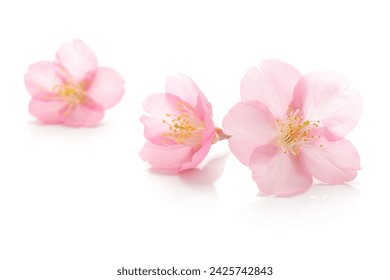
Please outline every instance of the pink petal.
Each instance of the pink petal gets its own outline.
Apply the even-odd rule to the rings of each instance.
[[[197,103],[198,96],[203,94],[195,83],[188,77],[184,75],[180,75],[179,77],[172,76],[168,76],[166,82],[166,92],[177,96],[188,103],[193,107],[195,107]],[[206,98],[204,96],[204,101],[211,107]]]
[[[92,127],[97,125],[101,121],[104,116],[104,111],[99,105],[92,103],[94,102],[89,102],[89,103],[81,105],[76,106],[70,109],[67,107],[62,109],[60,113],[63,123],[69,126],[76,127]]]
[[[205,97],[200,95],[198,98],[198,103],[195,109],[195,114],[199,119],[204,121],[205,127],[202,133],[202,140],[200,149],[197,150],[193,156],[191,161],[183,165],[180,169],[180,171],[183,170],[193,168],[200,164],[207,155],[210,149],[216,134],[214,124],[212,117],[211,106],[208,102]]]
[[[214,139],[215,133],[214,125],[212,121],[213,120],[209,121],[206,120],[206,125],[205,130],[202,135],[202,139],[201,146],[194,154],[192,157],[191,161],[187,162],[181,166],[180,171],[193,168],[199,165],[207,155],[210,149]]]
[[[198,96],[196,105],[193,109],[193,112],[196,117],[200,120],[204,120],[206,117],[207,116],[212,122],[212,109],[211,105],[203,94],[202,93]]]
[[[333,184],[341,184],[352,180],[356,177],[357,172],[360,168],[360,158],[354,146],[347,140],[343,139],[333,142],[322,139],[321,141],[309,143],[302,150],[301,155],[303,162],[307,169],[314,177],[323,182]]]
[[[56,57],[56,63],[57,63],[65,68],[70,76],[74,79],[75,82],[79,82],[83,81],[89,83],[93,78],[97,69],[97,59],[95,55],[89,47],[79,40],[74,40],[72,44],[65,43],[58,51]]]
[[[275,120],[272,116],[267,107],[258,101],[250,101],[246,102],[241,102],[235,105],[223,119],[223,129],[225,134],[232,135],[229,139],[229,146],[231,150],[243,164],[248,165],[251,155],[255,148],[269,143],[275,139],[276,135],[276,131]]]
[[[157,117],[151,116],[142,116],[140,119],[141,121],[144,125],[144,137],[148,140],[157,145],[161,145],[163,143],[163,139],[167,144],[171,144],[176,143],[173,141],[170,143],[171,140],[170,140],[165,137],[161,136],[168,131],[168,126],[164,123],[162,123],[162,119]]]
[[[57,124],[62,123],[62,119],[59,114],[60,111],[65,107],[66,107],[66,103],[62,101],[48,101],[37,99],[31,99],[30,103],[29,104],[29,110],[30,114],[37,118],[38,120],[44,124]]]
[[[178,102],[184,102],[179,97],[171,94],[154,94],[154,95],[147,96],[149,97],[143,102],[143,107],[145,111],[157,117],[161,117],[161,120],[165,118],[166,114],[179,114],[181,113],[178,108],[179,108],[178,104],[180,103]]]
[[[181,145],[157,145],[150,142],[146,142],[140,153],[140,157],[145,161],[155,168],[161,169],[174,170],[179,171],[180,169],[185,163],[190,162],[194,153],[194,149],[192,147]]]
[[[207,144],[203,144],[200,149],[195,152],[192,157],[190,161],[183,164],[179,169],[179,171],[181,171],[189,169],[194,168],[200,164],[207,155],[211,147],[212,142],[212,138]]]
[[[273,145],[266,145],[257,148],[253,153],[250,161],[249,166],[252,171],[252,177],[257,184],[261,192],[268,195],[287,196],[294,195],[305,191],[311,187],[312,183],[312,177],[303,167],[299,157],[291,154],[284,154],[281,149]]]
[[[28,72],[25,76],[25,85],[30,94],[35,98],[42,98],[47,94],[51,92],[54,86],[62,84],[62,80],[57,77],[54,68],[54,64],[51,62],[43,61],[31,65],[28,70]]]
[[[360,95],[353,89],[349,88],[348,80],[343,76],[339,74],[331,72],[313,72],[304,76],[297,85],[294,92],[294,100],[293,107],[302,109],[305,118],[312,121],[320,120],[322,126],[324,126],[333,134],[338,138],[342,138],[350,132],[356,125],[361,114],[362,108],[362,101]]]
[[[267,106],[272,114],[277,118],[281,119],[285,114],[292,99],[294,88],[301,77],[302,76],[299,71],[289,64],[278,60],[265,60],[260,65],[260,70],[257,68],[250,68],[241,81],[241,93],[242,101],[257,100],[261,102]]]
[[[118,103],[121,99],[124,94],[124,86],[125,80],[114,70],[109,68],[103,67],[99,67],[97,70],[96,75],[91,86],[88,91],[88,96],[105,109],[112,107]]]

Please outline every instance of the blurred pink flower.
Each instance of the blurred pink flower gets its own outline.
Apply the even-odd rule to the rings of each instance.
[[[76,40],[71,44],[64,44],[58,51],[54,62],[45,61],[37,62],[29,67],[28,72],[25,76],[25,85],[32,97],[29,106],[29,112],[41,122],[45,124],[63,124],[74,127],[85,126],[96,126],[104,116],[104,110],[114,106],[120,101],[124,93],[124,80],[116,71],[110,68],[102,67],[98,67],[96,58],[93,52],[81,40]]]
[[[297,194],[305,191],[310,188],[314,177],[325,183],[334,184],[341,184],[354,179],[360,166],[360,158],[353,145],[344,138],[356,125],[362,109],[361,97],[357,92],[349,87],[346,78],[337,73],[329,72],[313,72],[303,76],[292,65],[276,60],[266,60],[261,63],[260,68],[249,68],[241,83],[241,93],[242,101],[234,106],[223,120],[224,132],[230,135],[229,146],[238,159],[252,170],[253,178],[262,193],[286,196]]]
[[[181,75],[178,77],[168,76],[166,83],[166,93],[150,95],[144,102],[143,106],[145,111],[151,114],[150,116],[142,116],[140,120],[144,125],[144,136],[148,140],[145,144],[140,153],[141,158],[146,161],[155,168],[176,171],[180,171],[196,167],[207,155],[212,144],[219,139],[218,134],[223,135],[221,131],[215,129],[212,117],[212,109],[210,104],[206,98],[193,81],[188,77]]]

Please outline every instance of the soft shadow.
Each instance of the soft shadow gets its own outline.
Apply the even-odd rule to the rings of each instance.
[[[50,147],[59,149],[59,151],[67,151],[71,152],[75,150],[78,151],[93,151],[96,143],[109,137],[110,132],[110,128],[107,124],[103,123],[95,127],[87,128],[82,127],[78,128],[69,127],[61,125],[43,125],[36,121],[29,121],[28,124],[31,137],[30,139],[31,143],[34,147],[47,146],[50,150]]]
[[[45,125],[35,120],[32,120],[27,122],[27,123],[30,128],[30,132],[31,136],[40,138],[43,137],[55,137],[59,134],[71,135],[90,134],[98,134],[102,132],[111,125],[104,122],[100,123],[94,127],[69,127],[64,125],[58,124]]]
[[[217,180],[223,173],[227,158],[229,157],[230,153],[226,153],[223,155],[215,158],[211,160],[201,169],[197,168],[185,171],[179,174],[179,178],[190,187],[195,187],[199,188],[206,187],[214,187],[214,184]]]
[[[259,195],[258,201],[251,204],[242,211],[241,217],[259,225],[270,228],[283,228],[287,227],[292,228],[301,228],[320,224],[339,219],[356,209],[357,199],[359,195],[359,191],[352,186],[347,184],[332,186],[321,184],[315,184],[310,190],[298,196],[282,198],[276,197],[266,197]]]
[[[155,177],[159,178],[170,177],[179,178],[181,182],[181,188],[194,189],[194,190],[207,191],[207,189],[215,189],[214,184],[218,178],[222,175],[226,161],[230,154],[226,153],[213,159],[206,163],[203,168],[195,168],[178,173],[174,171],[169,171],[158,169],[152,168],[148,169],[148,172]]]
[[[148,171],[148,175],[146,178],[146,185],[154,194],[158,193],[161,199],[172,204],[173,207],[178,206],[182,209],[184,207],[191,207],[195,206],[194,209],[200,209],[197,206],[205,207],[207,210],[207,206],[214,207],[218,199],[218,193],[214,185],[214,184],[221,175],[224,169],[225,163],[230,153],[226,153],[211,160],[207,163],[201,169],[197,168],[182,172],[179,174],[175,173],[165,172],[151,168]]]

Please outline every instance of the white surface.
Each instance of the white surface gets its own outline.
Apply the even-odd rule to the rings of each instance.
[[[211,266],[273,266],[275,274],[263,279],[390,279],[389,265],[389,237],[390,189],[388,185],[389,133],[389,87],[390,44],[388,40],[389,10],[384,1],[344,1],[308,2],[296,1],[15,1],[0,2],[1,51],[0,56],[1,98],[0,109],[0,279],[120,279],[115,270],[123,267],[170,267],[207,269]],[[249,170],[231,155],[225,142],[216,144],[200,168],[179,176],[158,175],[150,171],[148,165],[139,159],[138,153],[143,143],[143,128],[138,119],[142,112],[141,102],[147,95],[163,91],[165,78],[169,74],[183,73],[189,75],[205,93],[214,107],[215,122],[219,126],[224,115],[239,99],[239,83],[246,70],[267,58],[278,58],[291,63],[304,73],[316,70],[334,70],[348,75],[354,87],[361,91],[364,101],[364,110],[359,124],[349,138],[359,150],[363,168],[356,179],[348,185],[340,186],[317,185],[303,195],[285,199],[259,196]],[[95,51],[100,65],[116,68],[127,81],[125,97],[119,105],[108,111],[102,125],[93,129],[74,129],[58,126],[40,126],[27,112],[29,96],[23,85],[23,76],[29,64],[42,60],[51,60],[62,43],[80,38]],[[232,279],[256,279],[250,276]]]

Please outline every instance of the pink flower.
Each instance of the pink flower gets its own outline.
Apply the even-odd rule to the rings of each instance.
[[[120,101],[124,93],[124,80],[116,71],[110,68],[102,67],[98,67],[96,58],[93,52],[80,40],[76,40],[71,44],[64,44],[58,51],[54,62],[45,61],[37,62],[29,67],[28,72],[25,76],[25,85],[32,97],[29,106],[29,112],[41,122],[45,124],[63,124],[75,127],[84,126],[88,127],[97,125],[104,115],[104,110],[112,107]]]
[[[241,83],[241,93],[242,101],[234,106],[224,119],[223,124],[224,132],[230,135],[229,146],[238,159],[252,170],[253,178],[263,194],[274,194],[280,196],[287,196],[303,192],[310,188],[314,177],[325,183],[334,184],[341,184],[354,179],[360,166],[360,158],[353,145],[344,138],[356,125],[362,109],[362,104],[360,96],[357,92],[349,87],[345,78],[339,74],[331,72],[313,72],[303,76],[292,65],[276,60],[266,60],[261,63],[260,69],[252,68],[248,70]]]
[[[145,111],[151,114],[151,116],[141,116],[141,122],[145,125],[144,134],[147,141],[140,153],[141,158],[151,164],[153,168],[169,170],[180,171],[196,167],[206,156],[210,148],[212,143],[218,141],[218,135],[214,127],[211,105],[195,83],[188,77],[181,75],[178,77],[168,77],[166,83],[166,93],[152,95],[146,99],[143,105]]]

